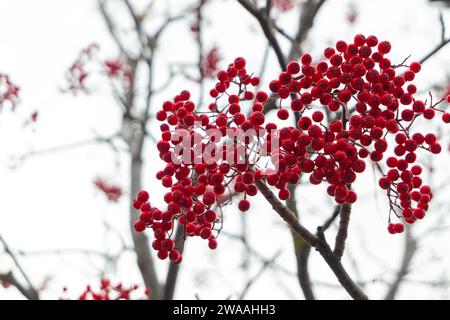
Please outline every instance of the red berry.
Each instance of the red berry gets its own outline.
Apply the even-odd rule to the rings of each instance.
[[[288,110],[284,109],[279,109],[277,113],[278,118],[281,120],[285,120],[289,118],[289,114]]]
[[[149,200],[149,193],[147,191],[143,190],[139,192],[137,196],[137,199],[141,201],[141,202],[145,202]]]
[[[282,200],[286,200],[290,198],[290,194],[289,190],[284,188],[279,191],[278,197]]]
[[[212,250],[216,249],[217,247],[217,240],[213,238],[210,238],[208,241],[208,247]]]
[[[378,49],[380,53],[385,54],[389,53],[391,49],[391,45],[390,42],[386,41],[381,41],[378,45]]]
[[[447,112],[443,114],[442,119],[444,123],[450,123],[450,113],[447,113]]]
[[[388,231],[390,234],[394,234],[396,233],[394,224],[388,224]]]
[[[298,74],[300,71],[300,67],[299,63],[295,61],[291,61],[287,66],[287,69],[286,69],[288,73],[293,74],[291,75]]]
[[[239,57],[234,60],[234,66],[239,70],[243,69],[246,65],[246,60],[244,58],[240,57]]]
[[[397,223],[393,225],[393,230],[394,228],[395,233],[402,233],[404,230],[404,225],[400,223]]]
[[[245,212],[249,210],[250,206],[250,202],[248,200],[244,199],[243,199],[239,201],[238,206],[239,210],[243,212]]]
[[[420,72],[421,68],[421,66],[420,62],[412,62],[410,66],[410,70],[415,73],[416,73]]]
[[[137,232],[143,232],[146,228],[146,224],[142,221],[139,220],[134,222],[134,227]]]

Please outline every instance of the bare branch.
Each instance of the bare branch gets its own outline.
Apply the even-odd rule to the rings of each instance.
[[[307,0],[302,6],[300,16],[297,32],[292,42],[290,50],[286,60],[285,58],[284,61],[289,61],[298,59],[302,52],[302,46],[307,37],[308,34],[313,25],[315,19],[317,15],[325,0]],[[266,104],[264,111],[267,113],[272,110],[277,108],[274,102]],[[271,94],[271,99],[273,96]]]
[[[267,268],[278,258],[281,253],[281,250],[274,255],[271,259],[264,262],[259,270],[255,273],[254,277],[249,280],[245,285],[244,288],[239,297],[239,300],[243,300],[251,287],[262,275]]]
[[[369,299],[366,295],[351,278],[346,271],[338,258],[331,249],[325,239],[322,229],[319,226],[317,237],[313,234],[302,225],[300,223],[293,212],[282,203],[273,193],[264,181],[260,180],[256,180],[255,183],[262,194],[281,218],[287,222],[289,226],[303,238],[310,246],[315,248],[321,255],[327,263],[341,284],[353,299],[364,300]]]
[[[439,44],[427,54],[421,59],[418,61],[422,64],[429,59],[443,48],[449,43],[450,43],[450,38],[447,39],[443,41]]]
[[[175,290],[175,286],[177,282],[178,272],[179,274],[180,264],[170,263],[168,271],[166,277],[166,282],[165,280],[163,299],[166,300],[172,300],[174,297]],[[186,225],[178,224],[175,232],[175,239],[181,239],[185,231],[184,229]]]
[[[5,274],[0,274],[0,281],[4,281],[17,288],[17,289],[26,299],[31,300],[37,300],[39,299],[38,294],[35,290],[30,288],[26,288],[16,279],[12,273],[13,272],[9,272]]]
[[[286,70],[286,63],[284,55],[273,31],[273,26],[271,21],[267,14],[266,10],[262,9],[263,10],[258,10],[254,5],[247,0],[237,0],[246,10],[256,18],[260,25],[267,39],[274,50],[278,60],[280,66],[282,70]]]
[[[115,146],[113,144],[113,140],[120,135],[116,134],[108,137],[97,137],[79,141],[63,145],[51,147],[44,149],[29,152],[12,157],[12,160],[19,163],[24,161],[31,157],[46,155],[59,152],[67,151],[78,148],[94,144],[99,144],[103,143],[108,144],[116,150]]]
[[[340,219],[338,232],[336,237],[335,246],[334,252],[339,259],[341,259],[343,255],[345,248],[345,242],[347,238],[349,224],[350,220],[351,208],[351,204],[349,204],[345,203],[340,206],[340,213],[339,211]]]
[[[446,28],[443,15],[442,11],[440,11],[439,14],[439,19],[441,26],[441,42],[444,42],[445,40]]]
[[[445,32],[446,28],[445,27],[445,23],[443,17],[442,12],[440,12],[439,21],[440,19],[441,29],[441,42],[420,60],[419,59],[420,63],[423,63],[429,59],[443,48],[449,43],[450,43],[450,38],[445,39]]]
[[[314,21],[320,9],[325,2],[325,0],[309,0],[304,3],[302,9],[296,36],[295,37],[295,41],[292,45],[288,58],[290,60],[297,58],[301,54],[302,50],[301,47],[314,23]]]
[[[106,1],[104,0],[98,0],[99,4],[100,12],[102,15],[107,27],[109,32],[114,40],[119,49],[121,53],[127,55],[125,56],[129,56],[120,38],[114,25],[114,23],[107,10],[106,5]]]
[[[297,276],[301,289],[306,300],[315,300],[315,295],[313,291],[312,285],[309,274],[308,265],[309,258],[310,252],[311,247],[295,232],[291,232],[293,240],[294,246],[297,265]],[[289,185],[289,189],[291,196],[286,203],[287,207],[299,218],[297,206],[297,200],[295,192],[297,185]]]
[[[27,274],[22,267],[14,253],[11,250],[4,238],[0,234],[0,242],[3,244],[5,252],[10,256],[17,268],[28,285],[28,288],[26,288],[19,283],[16,279],[11,272],[5,275],[0,275],[0,279],[5,280],[16,287],[27,299],[32,300],[39,300],[39,295],[38,291],[34,288],[30,279]]]

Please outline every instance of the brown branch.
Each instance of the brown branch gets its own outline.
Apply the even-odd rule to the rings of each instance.
[[[331,269],[343,287],[354,300],[368,300],[367,296],[351,278],[337,257],[327,243],[321,228],[319,226],[317,236],[313,234],[302,225],[300,223],[293,212],[282,203],[273,193],[264,181],[258,179],[255,183],[261,193],[272,206],[272,207],[284,221],[286,221],[290,227],[312,247],[313,247],[319,252]]]
[[[421,59],[418,61],[422,64],[423,63],[429,59],[439,51],[443,48],[449,43],[450,43],[450,38],[449,38],[444,41],[443,41],[439,44],[427,54]]]
[[[300,55],[302,51],[301,47],[303,43],[306,39],[309,32],[313,25],[315,19],[320,9],[325,2],[325,0],[309,0],[304,3],[300,16],[298,29],[297,33],[295,37],[295,42],[292,44],[290,52],[288,56],[289,60],[296,59]]]
[[[0,274],[0,280],[6,282],[17,289],[26,299],[31,300],[38,300],[39,298],[38,293],[33,289],[24,287],[14,276],[12,272],[9,272],[5,274]]]
[[[139,40],[141,47],[141,56],[145,57],[146,55],[146,51],[148,41],[149,43],[149,38],[145,32],[143,28],[141,19],[135,12],[132,5],[131,4],[128,0],[123,0],[128,10],[128,11],[134,22],[135,27]]]
[[[294,213],[281,202],[273,193],[264,181],[260,180],[256,180],[255,183],[262,194],[266,199],[272,206],[272,207],[289,226],[301,237],[311,246],[315,247],[318,240],[318,238],[302,225],[298,220]]]
[[[237,0],[248,12],[254,16],[260,25],[264,34],[272,47],[277,57],[280,66],[282,70],[286,70],[286,63],[285,58],[277,39],[273,31],[273,26],[269,16],[267,15],[267,11],[264,9],[259,10],[257,7],[247,0]]]
[[[301,9],[300,17],[297,32],[292,42],[290,50],[287,59],[282,59],[285,61],[297,60],[302,52],[302,46],[307,37],[308,34],[319,11],[323,4],[324,4],[325,0],[307,0],[303,5]],[[277,108],[276,104],[274,102],[268,103],[264,109],[266,113]],[[275,97],[271,94],[271,98]],[[275,99],[271,99],[272,102]]]
[[[351,209],[351,204],[341,204],[339,213],[340,219],[339,224],[339,228],[336,236],[334,252],[338,259],[341,259],[343,255],[345,248],[345,242],[347,238],[350,219]]]
[[[125,56],[129,56],[120,38],[114,25],[114,23],[107,10],[106,5],[106,1],[104,0],[99,0],[98,2],[100,11],[110,34],[114,40],[119,49],[121,53],[127,55]]]
[[[163,299],[166,300],[171,300],[174,298],[175,288],[180,267],[180,264],[170,263],[168,271],[166,277],[166,279],[164,287]],[[179,239],[183,237],[184,230],[185,226],[181,224],[178,224],[175,233],[175,239]]]
[[[362,290],[352,279],[348,274],[340,261],[331,249],[326,241],[325,236],[320,226],[317,231],[318,238],[321,240],[316,243],[316,250],[320,253],[335,275],[340,283],[346,290],[353,299],[358,300],[368,300],[367,296]]]
[[[154,260],[150,252],[150,245],[147,236],[143,233],[139,233],[134,230],[134,223],[138,218],[139,212],[130,205],[130,212],[129,227],[131,233],[137,260],[137,264],[145,284],[146,288],[151,288],[153,293],[152,297],[158,299],[160,292],[159,284],[154,263]],[[131,195],[134,196],[141,190],[142,158],[139,156],[133,155],[131,166]],[[132,202],[130,198],[130,203]]]

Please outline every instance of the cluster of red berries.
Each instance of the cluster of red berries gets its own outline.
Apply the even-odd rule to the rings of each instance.
[[[93,55],[99,48],[97,44],[92,44],[87,47],[81,50],[78,57],[72,64],[66,74],[66,79],[68,83],[68,90],[76,94],[79,91],[86,91],[87,89],[85,83],[88,76],[88,72],[86,69],[86,64],[91,60]]]
[[[391,212],[409,224],[423,218],[433,195],[430,188],[422,183],[420,176],[422,170],[420,166],[414,164],[417,158],[416,151],[420,149],[427,150],[434,154],[440,153],[441,147],[435,134],[429,133],[412,132],[412,124],[422,118],[432,120],[437,112],[442,113],[442,120],[446,123],[450,123],[450,114],[436,107],[444,100],[433,103],[414,99],[417,87],[411,83],[421,68],[420,62],[412,62],[409,66],[405,65],[394,66],[386,56],[391,51],[391,44],[387,41],[380,41],[374,36],[356,35],[352,44],[339,40],[334,48],[324,49],[324,55],[327,60],[314,64],[309,54],[302,55],[300,64],[295,61],[289,63],[286,71],[281,73],[278,79],[270,82],[270,90],[284,100],[294,94],[300,96],[291,100],[291,108],[299,117],[296,129],[291,129],[295,136],[286,136],[281,143],[286,162],[294,164],[288,172],[295,170],[305,173],[310,173],[309,182],[316,185],[324,181],[330,183],[327,192],[338,204],[355,202],[357,198],[356,193],[349,188],[355,180],[357,174],[365,170],[365,157],[378,165],[384,158],[389,169],[379,181],[380,187],[388,192]],[[327,109],[314,111],[311,116],[305,116],[305,112],[313,106],[315,102]],[[403,231],[403,224],[389,224],[389,232],[398,233]],[[281,108],[278,112],[278,117],[283,120],[289,118],[289,112]],[[267,182],[276,186],[279,180],[274,178],[272,183],[269,175]],[[388,148],[392,139],[396,145],[392,151]],[[400,74],[396,73],[399,67],[407,68]],[[328,121],[324,123],[326,113],[330,114]],[[385,158],[385,154],[393,151],[393,155]]]
[[[113,59],[102,61],[97,55],[99,48],[97,44],[92,44],[82,50],[76,60],[72,64],[66,74],[66,79],[68,83],[68,90],[73,93],[77,93],[81,91],[87,93],[89,88],[86,83],[88,78],[93,75],[107,76],[109,78],[119,81],[124,89],[128,86],[132,75],[130,66],[121,59]]]
[[[171,101],[166,101],[156,115],[157,120],[164,122],[161,126],[161,139],[157,144],[160,157],[166,164],[165,168],[157,173],[157,177],[165,188],[171,189],[164,197],[167,207],[163,212],[149,205],[147,192],[141,191],[134,202],[134,207],[142,212],[135,226],[137,231],[142,231],[149,227],[153,229],[155,237],[153,245],[161,259],[169,258],[175,262],[181,261],[182,248],[186,236],[198,236],[208,240],[209,248],[216,249],[221,220],[213,209],[224,205],[217,199],[226,192],[244,195],[237,205],[242,212],[250,209],[250,203],[246,197],[257,195],[258,190],[254,182],[261,179],[278,189],[278,197],[282,200],[290,199],[288,184],[298,184],[303,174],[313,184],[328,183],[327,193],[339,204],[354,203],[358,195],[350,188],[358,174],[365,171],[366,159],[370,159],[383,174],[378,185],[387,192],[390,204],[389,223],[393,212],[400,220],[410,223],[422,218],[432,197],[431,189],[422,183],[420,176],[422,169],[416,163],[416,152],[420,149],[436,154],[442,151],[435,134],[412,132],[412,125],[422,119],[432,120],[437,112],[442,113],[444,122],[449,122],[449,114],[437,107],[443,100],[434,103],[415,99],[416,87],[412,82],[421,67],[418,62],[394,66],[386,55],[391,51],[391,43],[379,40],[374,36],[357,35],[352,43],[337,41],[335,48],[324,49],[325,60],[316,62],[306,53],[301,56],[300,62],[293,61],[269,85],[270,92],[253,90],[260,84],[260,79],[246,72],[246,59],[238,58],[224,70],[218,71],[217,82],[209,94],[214,100],[208,107],[209,111],[199,111],[190,99],[190,93],[184,90]],[[248,161],[255,151],[247,140],[239,145],[228,139],[227,132],[231,130],[277,131],[267,135],[266,147],[270,145],[276,134],[280,147],[265,154],[278,170],[270,170]],[[192,145],[186,151],[195,159],[202,159],[200,152],[213,146],[220,157],[203,158],[203,162],[176,161],[174,155],[180,144],[180,136],[175,134],[177,130],[184,130],[183,136],[202,141],[199,149]],[[277,116],[281,120],[289,120],[294,113],[297,125],[278,128],[275,123],[266,123],[264,111],[268,104],[278,106]],[[171,239],[175,220],[185,227],[182,239]],[[244,149],[244,162],[230,161],[226,154]],[[403,232],[403,223],[389,224],[389,232]],[[210,128],[221,132],[220,140],[205,134]],[[383,173],[381,163],[384,158],[390,171]],[[391,143],[397,144],[394,148],[389,148]],[[247,116],[244,107],[251,111]],[[398,74],[398,68],[406,69]]]
[[[122,188],[119,186],[111,184],[100,178],[95,178],[94,183],[95,187],[103,193],[104,193],[108,200],[112,202],[116,202],[119,200],[123,193]]]
[[[247,163],[237,164],[225,161],[227,150],[223,144],[224,157],[218,161],[213,158],[203,162],[181,163],[174,162],[174,147],[180,142],[174,133],[176,129],[186,130],[186,134],[194,137],[200,134],[196,129],[199,124],[204,129],[217,129],[224,133],[229,125],[229,119],[239,128],[250,123],[240,111],[239,103],[242,98],[250,103],[255,97],[252,92],[246,90],[247,86],[258,86],[260,79],[247,74],[245,67],[246,61],[242,58],[238,58],[225,70],[219,71],[218,76],[219,81],[209,93],[217,100],[209,105],[209,111],[204,113],[197,111],[194,103],[190,99],[189,91],[183,91],[171,101],[166,101],[156,115],[157,120],[166,122],[161,127],[162,134],[157,146],[161,159],[167,163],[166,167],[157,173],[157,177],[165,188],[171,189],[164,197],[168,209],[164,211],[151,207],[148,201],[149,194],[145,191],[141,191],[132,205],[141,211],[139,219],[135,224],[136,231],[143,231],[148,226],[153,229],[155,239],[152,245],[158,252],[158,258],[163,259],[168,257],[175,263],[181,262],[181,255],[186,236],[198,236],[208,241],[208,247],[214,250],[217,246],[216,236],[220,232],[221,220],[214,209],[215,206],[220,208],[224,203],[220,201],[226,193],[230,193],[231,181],[235,192],[244,194],[244,198],[239,202],[238,206],[241,211],[246,211],[250,208],[250,204],[246,197],[256,195],[257,188],[253,181],[262,177],[259,170],[254,171]],[[232,83],[237,87],[239,92],[228,97],[228,101],[223,110],[219,111],[219,97],[223,96]],[[171,239],[175,219],[184,226],[184,233],[182,239]],[[205,135],[199,139],[207,140],[202,145],[202,150],[217,143]],[[198,157],[197,150],[193,148],[187,151],[192,152],[194,158]]]
[[[110,280],[106,279],[100,279],[100,286],[98,290],[93,289],[90,285],[86,286],[86,288],[78,298],[78,300],[131,300],[131,294],[139,289],[138,284],[130,287],[125,287],[120,283],[116,285],[112,285]],[[151,294],[151,289],[147,288],[142,299],[147,299]],[[63,288],[64,294],[67,294],[67,288]],[[66,300],[66,297],[61,297],[62,300]]]
[[[130,82],[132,74],[131,71],[131,67],[121,59],[110,59],[112,60],[107,60],[104,62],[104,66],[107,74],[110,78],[117,79],[121,80],[124,84],[124,85],[128,85]]]
[[[203,63],[202,68],[203,76],[207,78],[214,78],[219,68],[219,63],[221,59],[220,56],[218,47],[214,47],[208,51],[203,59]]]
[[[6,104],[10,106],[13,111],[17,103],[19,94],[20,88],[13,83],[8,75],[0,73],[0,111]]]

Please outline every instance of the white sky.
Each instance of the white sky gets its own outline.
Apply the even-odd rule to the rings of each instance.
[[[67,151],[32,157],[13,170],[11,158],[28,151],[69,144],[99,135],[108,135],[117,132],[120,115],[114,101],[103,90],[91,96],[62,94],[59,89],[64,86],[64,73],[82,48],[93,42],[100,44],[100,55],[105,58],[115,57],[117,52],[93,0],[1,0],[0,5],[0,72],[7,73],[22,89],[18,114],[25,115],[39,109],[40,119],[34,127],[23,128],[18,116],[5,111],[0,114],[0,232],[14,250],[35,251],[58,249],[83,249],[116,252],[121,245],[117,235],[105,231],[103,219],[113,226],[129,244],[127,200],[124,196],[118,205],[111,205],[93,188],[92,181],[97,175],[107,177],[127,189],[127,154],[117,156],[106,146],[88,146]],[[351,39],[355,33],[374,34],[393,43],[392,61],[400,61],[411,53],[413,60],[421,57],[440,41],[440,28],[437,8],[419,0],[377,1],[362,0],[354,1],[359,14],[356,25],[350,27],[345,18],[350,1],[328,0],[320,12],[305,47],[317,57],[323,48],[339,39]],[[343,261],[355,279],[369,282],[375,279],[391,280],[402,254],[403,236],[389,236],[386,231],[387,212],[385,196],[374,186],[372,173],[368,171],[355,185],[360,201],[353,208],[348,251]],[[252,257],[248,275],[240,269],[243,250],[241,243],[221,237],[218,250],[210,253],[204,241],[196,239],[188,243],[175,298],[193,299],[196,294],[205,298],[236,298],[247,276],[252,277],[261,267],[261,262]],[[205,48],[219,45],[224,65],[236,56],[245,56],[249,62],[249,69],[258,72],[266,43],[253,19],[232,0],[212,0],[205,12],[209,24],[205,31]],[[35,284],[39,284],[47,277],[52,277],[44,298],[56,298],[65,284],[74,293],[79,292],[85,284],[95,283],[103,265],[101,259],[74,255],[38,255],[21,256],[20,260]],[[253,209],[247,213],[250,245],[269,259],[281,249],[278,263],[291,272],[295,272],[295,261],[289,232],[263,199],[258,198],[253,201]],[[450,256],[445,244],[450,241],[449,232],[443,232],[419,241],[423,249],[413,262],[410,280],[434,280],[448,279]],[[195,62],[196,54],[188,28],[189,22],[180,22],[169,28],[164,36],[157,55],[157,86],[166,80],[168,65],[176,61]],[[247,298],[283,299],[302,298],[296,278],[287,273],[267,270],[248,292]],[[300,186],[298,190],[299,204],[304,224],[313,229],[332,213],[332,203],[324,194],[324,186],[316,187]],[[426,91],[432,84],[445,84],[449,66],[449,46],[425,65],[415,82]],[[433,211],[413,232],[419,235],[437,224],[448,225],[448,188],[440,187]],[[152,191],[152,202],[161,203],[162,189],[153,177],[159,165],[151,146],[147,147],[144,185]],[[126,254],[119,260],[117,271],[108,273],[112,279],[129,284],[140,281],[133,254]],[[416,284],[407,284],[401,292],[400,298],[440,298],[449,296],[449,287],[439,290]],[[318,255],[313,252],[310,267],[312,279],[327,284],[336,285],[334,277]],[[437,186],[448,178],[446,164],[449,160],[448,153],[434,157],[435,172],[432,183]],[[230,207],[225,213],[225,230],[236,234],[240,232],[240,213]],[[149,18],[149,28],[154,28],[165,6],[172,4],[175,13],[191,1],[173,0],[164,2]],[[156,104],[192,84],[180,77],[164,92],[155,99]],[[320,298],[348,298],[343,289],[326,286],[316,286]],[[280,16],[279,23],[287,31],[295,30],[297,16],[294,12]],[[378,281],[365,287],[370,297],[381,298],[387,287]],[[271,52],[265,83],[279,70]],[[16,290],[0,290],[0,299],[21,298]],[[4,255],[0,255],[0,272],[8,271],[12,264]],[[167,262],[158,262],[158,268],[162,276]],[[444,9],[444,17],[450,26],[450,10]],[[289,43],[281,40],[286,51]],[[358,264],[355,270],[351,256]],[[123,18],[124,12],[115,12]]]

